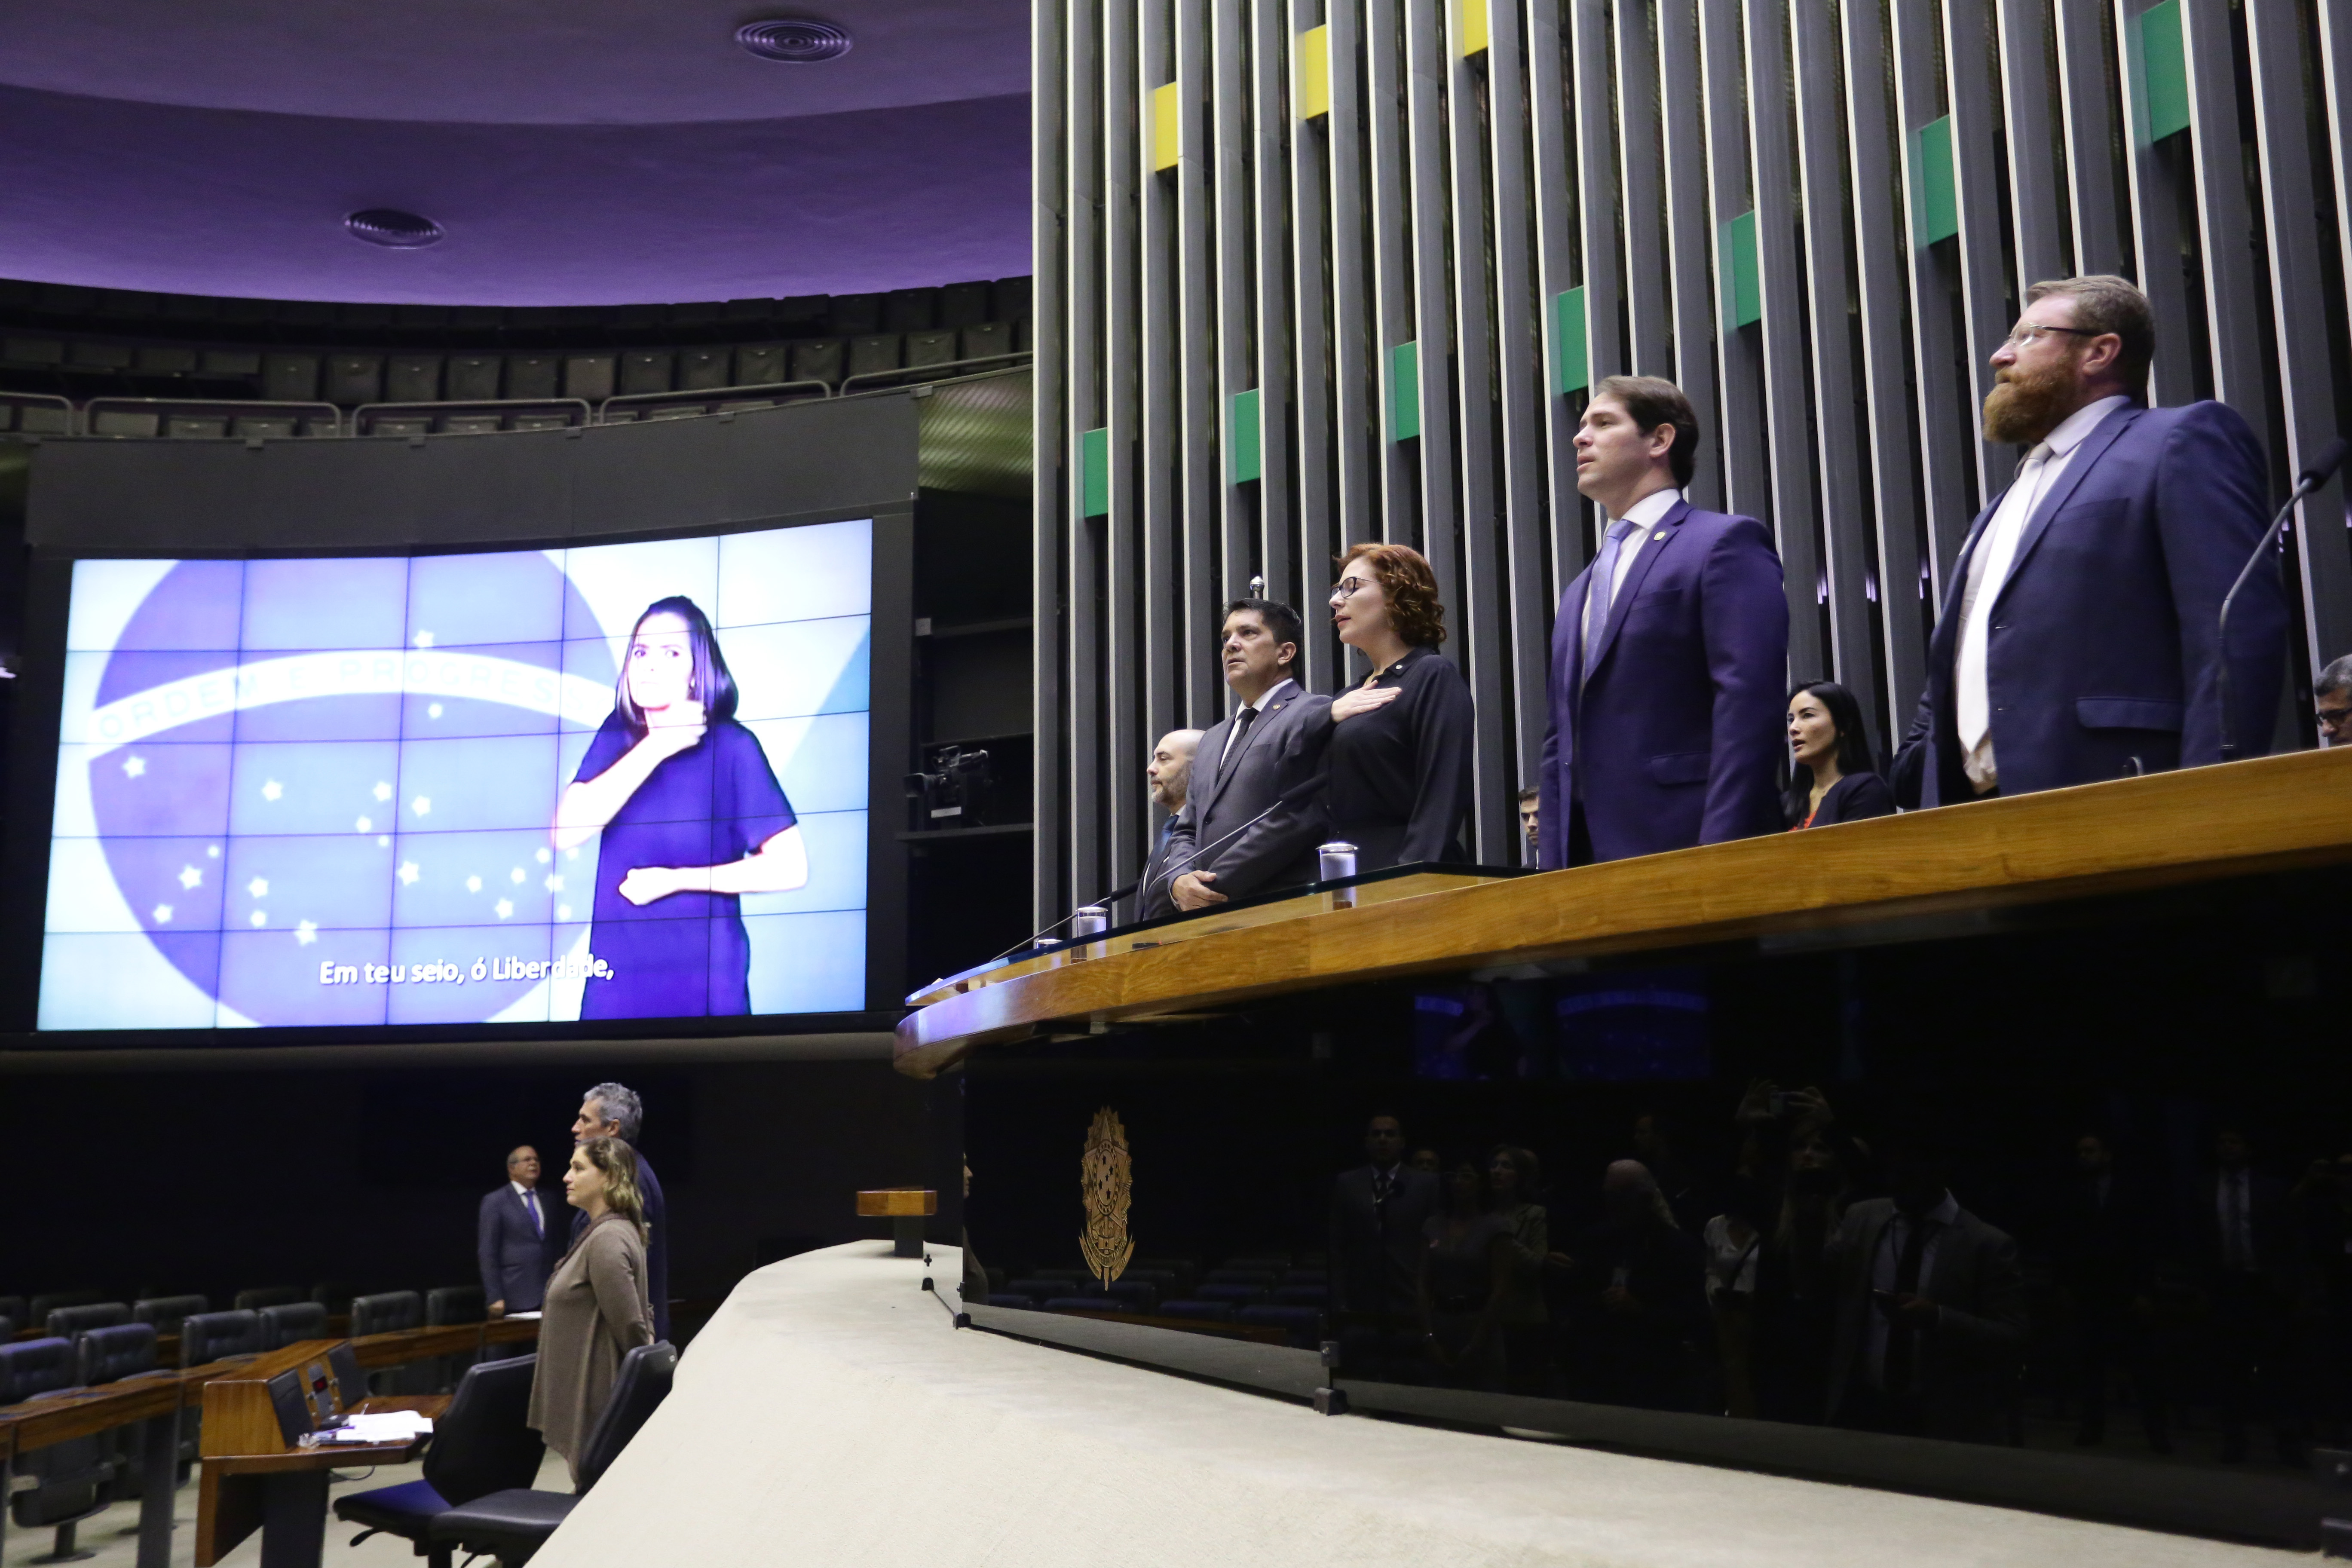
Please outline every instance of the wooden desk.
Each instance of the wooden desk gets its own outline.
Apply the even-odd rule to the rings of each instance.
[[[1311,908],[1313,897],[1262,907],[1282,916],[1234,930],[1213,912],[1137,934],[1156,946],[1114,933],[1097,943],[946,981],[909,999],[916,1008],[897,1026],[896,1064],[900,1073],[929,1079],[979,1047],[1066,1029],[1225,1009],[1271,995],[1370,980],[1518,966],[1809,933],[1841,933],[1855,942],[1917,931],[1923,920],[2164,888],[2352,860],[2352,748],[2335,748],[2000,799],[1469,886],[1436,888],[1345,910]],[[1195,924],[1204,934],[1178,942],[1174,931]]]

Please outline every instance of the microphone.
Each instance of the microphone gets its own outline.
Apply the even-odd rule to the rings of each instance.
[[[1281,795],[1263,811],[1206,847],[1197,849],[1162,870],[1144,890],[1148,894],[1160,883],[1176,875],[1185,867],[1222,847],[1278,810],[1313,797],[1329,787],[1330,777],[1328,772],[1318,773]]]
[[[2217,703],[2221,726],[2220,760],[2234,761],[2237,752],[2231,721],[2228,625],[2234,603],[2297,506],[2335,474],[2347,454],[2347,440],[2340,435],[2325,447],[2302,470],[2287,500],[2265,530],[2260,542],[2224,599],[2217,624]]]

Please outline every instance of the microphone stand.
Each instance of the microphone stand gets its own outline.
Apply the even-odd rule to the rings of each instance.
[[[2237,597],[2273,547],[2275,540],[2298,505],[2332,477],[2347,455],[2347,439],[2338,436],[2300,473],[2294,490],[2264,531],[2263,537],[2224,599],[2217,623],[2216,678],[2217,701],[2221,727],[2220,761],[2235,761],[2237,752],[2232,723],[2228,631],[2231,614]]]
[[[1328,788],[1330,781],[1328,773],[1320,773],[1279,796],[1263,811],[1206,847],[1196,850],[1164,869],[1142,889],[1147,896],[1160,883],[1202,858],[1223,847],[1277,811],[1312,797]]]

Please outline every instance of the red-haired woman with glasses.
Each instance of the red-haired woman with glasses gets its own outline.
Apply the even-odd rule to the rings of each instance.
[[[1320,746],[1331,783],[1325,801],[1337,837],[1356,844],[1360,872],[1419,862],[1461,862],[1467,858],[1457,836],[1472,798],[1473,700],[1459,670],[1436,651],[1446,635],[1434,576],[1424,557],[1403,544],[1363,543],[1349,547],[1328,601],[1340,641],[1366,655],[1373,668],[1364,682],[1339,694],[1302,736],[1302,743]]]

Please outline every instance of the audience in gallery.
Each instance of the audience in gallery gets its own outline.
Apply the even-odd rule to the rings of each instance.
[[[1330,1271],[1328,1300],[1334,1330],[1358,1364],[1411,1363],[1420,1342],[1421,1252],[1426,1226],[1437,1212],[1442,1199],[1439,1161],[1434,1150],[1417,1150],[1408,1162],[1402,1125],[1393,1114],[1374,1114],[1366,1124],[1363,1144],[1368,1163],[1340,1174],[1334,1183],[1328,1226]]]
[[[644,1211],[640,1218],[647,1256],[647,1282],[654,1317],[655,1339],[667,1342],[671,1338],[668,1302],[668,1245],[666,1198],[652,1167],[641,1155],[635,1157],[635,1184],[643,1198]],[[641,1097],[623,1084],[605,1082],[593,1087],[583,1098],[572,1130],[576,1144],[598,1137],[617,1137],[635,1148],[642,1130],[643,1110]],[[575,1243],[589,1226],[584,1214],[574,1214],[571,1235]]]
[[[582,1226],[548,1283],[527,1421],[569,1465],[576,1486],[584,1446],[606,1404],[626,1352],[657,1340],[647,1289],[645,1204],[638,1184],[639,1163],[630,1144],[617,1137],[593,1136],[576,1145],[565,1178],[567,1199],[580,1213]]]
[[[1790,762],[1790,780],[1783,800],[1783,814],[1791,831],[1895,814],[1895,806],[1891,790],[1874,770],[1861,706],[1851,691],[1834,681],[1816,681],[1800,685],[1790,696],[1787,711]]]
[[[2321,745],[2330,747],[2352,743],[2352,655],[2345,655],[2330,662],[2314,681],[2315,711]]]
[[[1240,703],[1236,711],[1200,734],[1185,805],[1168,833],[1159,873],[1176,909],[1195,912],[1273,887],[1306,883],[1318,878],[1317,847],[1328,834],[1324,804],[1319,798],[1293,799],[1290,794],[1316,773],[1318,756],[1301,740],[1328,705],[1328,699],[1304,692],[1292,675],[1303,637],[1303,623],[1289,605],[1247,597],[1227,605],[1221,630],[1221,655],[1226,684]]]
[[[1355,846],[1359,873],[1412,863],[1465,862],[1468,858],[1459,836],[1473,799],[1473,700],[1459,670],[1436,651],[1447,636],[1435,576],[1421,553],[1400,543],[1359,543],[1346,550],[1328,601],[1339,641],[1366,656],[1372,667],[1366,679],[1307,717],[1298,732],[1303,752],[1330,778],[1325,804],[1334,836]]]

